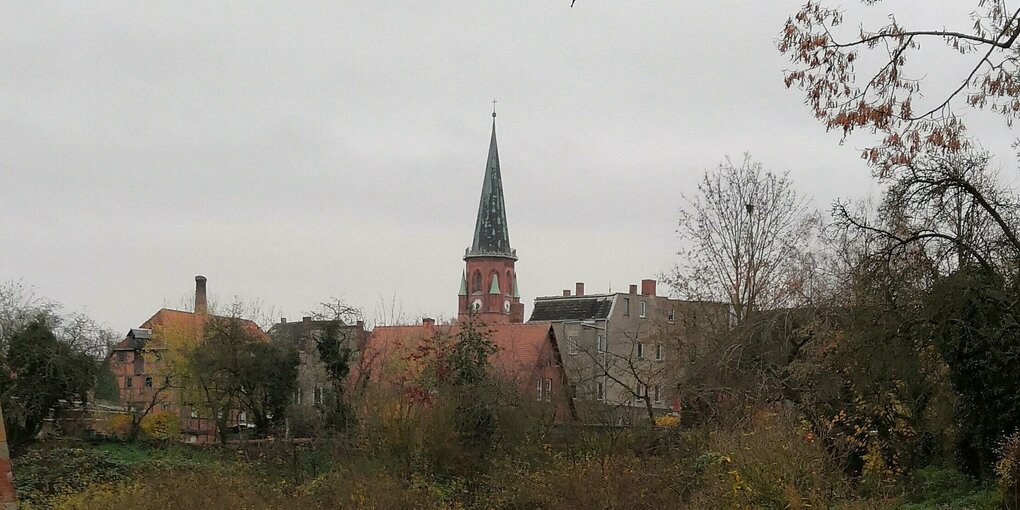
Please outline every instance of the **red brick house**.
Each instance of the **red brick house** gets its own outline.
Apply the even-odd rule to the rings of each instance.
[[[196,276],[195,310],[191,312],[162,308],[137,328],[132,328],[123,340],[115,345],[108,356],[108,365],[113,373],[119,390],[121,403],[132,412],[154,412],[167,411],[176,413],[180,417],[182,440],[189,442],[206,442],[216,440],[216,431],[212,419],[201,416],[182,399],[182,395],[163,371],[165,357],[172,355],[169,345],[192,346],[202,341],[206,323],[213,318],[223,318],[240,322],[246,330],[265,341],[269,341],[269,337],[260,327],[250,320],[215,316],[208,313],[206,294],[206,277]],[[235,413],[232,423],[237,424],[239,415]]]

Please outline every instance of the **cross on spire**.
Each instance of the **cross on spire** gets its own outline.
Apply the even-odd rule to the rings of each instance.
[[[493,106],[493,110],[492,115],[494,119],[496,116],[496,105],[497,101],[495,98],[492,100]]]

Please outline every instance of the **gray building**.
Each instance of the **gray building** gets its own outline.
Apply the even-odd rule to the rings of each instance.
[[[650,417],[678,411],[685,366],[689,364],[701,338],[709,328],[723,326],[728,322],[729,306],[724,303],[685,301],[656,295],[656,280],[642,280],[641,286],[631,285],[628,293],[585,294],[583,283],[577,283],[574,292],[565,289],[562,296],[537,297],[530,322],[547,321],[552,324],[579,417],[584,421],[602,423],[647,423]]]
[[[268,333],[273,342],[294,347],[298,350],[300,361],[297,386],[293,399],[294,404],[300,406],[313,406],[321,403],[324,395],[330,385],[327,375],[318,355],[316,340],[326,326],[333,324],[338,326],[341,337],[357,355],[364,347],[368,337],[363,321],[357,321],[355,325],[350,325],[341,320],[314,320],[306,315],[300,322],[288,322],[286,318],[275,324],[269,329]],[[351,363],[358,363],[357,358]]]

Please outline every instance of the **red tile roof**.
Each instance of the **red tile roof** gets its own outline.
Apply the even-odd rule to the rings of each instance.
[[[497,350],[490,360],[493,366],[503,377],[512,379],[527,377],[548,364],[556,361],[551,327],[550,323],[527,323],[523,324],[510,324],[482,325],[481,329],[495,345]],[[379,326],[374,329],[364,351],[365,359],[377,369],[394,368],[415,371],[414,362],[408,358],[420,347],[428,347],[427,342],[439,335],[456,336],[460,330],[459,325],[441,326],[414,325],[410,326]]]
[[[152,347],[158,347],[160,343],[160,330],[173,329],[193,335],[197,341],[201,339],[206,322],[214,318],[234,320],[239,321],[245,329],[262,340],[269,342],[269,336],[256,324],[252,320],[219,316],[162,308],[139,327],[154,330]],[[114,350],[122,350],[133,349],[131,339],[126,338],[115,345]]]

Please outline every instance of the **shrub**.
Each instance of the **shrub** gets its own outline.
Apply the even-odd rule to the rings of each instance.
[[[144,417],[141,422],[141,430],[145,437],[151,440],[162,442],[178,441],[180,438],[180,429],[181,425],[179,417],[175,413],[163,411],[152,413]]]
[[[680,422],[680,419],[677,415],[668,414],[656,418],[655,421],[656,425],[660,427],[674,427],[678,426]]]
[[[61,497],[79,492],[96,485],[120,480],[125,476],[126,470],[125,466],[112,460],[109,455],[97,450],[78,448],[59,447],[44,449],[33,449],[14,459],[13,466],[17,495],[22,509],[50,508],[52,502]]]
[[[1003,492],[1005,507],[1009,510],[1020,510],[1020,433],[1015,433],[1002,440],[998,451],[999,459],[996,465],[996,472],[999,486]]]
[[[125,414],[113,414],[100,421],[97,427],[97,431],[108,435],[122,438],[127,437],[130,432],[132,425],[132,416]]]

